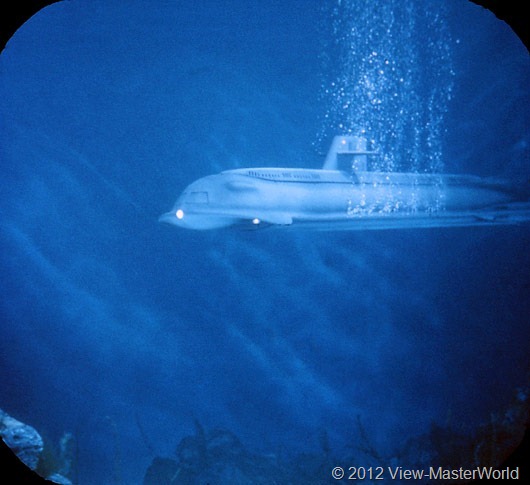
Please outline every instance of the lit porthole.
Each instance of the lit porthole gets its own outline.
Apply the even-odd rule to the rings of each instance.
[[[184,213],[183,210],[179,209],[180,210],[177,210],[175,214],[178,219],[182,219],[184,217]]]

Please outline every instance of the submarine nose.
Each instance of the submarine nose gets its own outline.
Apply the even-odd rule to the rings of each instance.
[[[179,209],[180,210],[167,212],[163,214],[158,218],[158,222],[171,225],[180,225],[180,221],[181,221],[184,215],[183,210]]]

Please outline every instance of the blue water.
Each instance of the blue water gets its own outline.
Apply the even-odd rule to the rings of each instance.
[[[123,483],[140,483],[154,455],[172,456],[180,438],[193,433],[195,418],[207,429],[219,427],[233,431],[250,451],[288,456],[302,451],[318,453],[323,429],[337,456],[360,441],[359,419],[379,453],[392,457],[408,438],[448,422],[469,432],[509,404],[517,387],[527,384],[530,359],[530,231],[529,226],[355,233],[192,232],[158,225],[157,217],[170,208],[182,189],[195,179],[221,170],[249,166],[320,167],[333,134],[364,130],[383,152],[385,168],[466,173],[526,180],[530,178],[530,58],[520,39],[491,13],[465,0],[404,2],[391,0],[379,8],[360,0],[328,2],[300,0],[256,2],[124,2],[119,1],[61,2],[42,10],[16,33],[1,56],[0,130],[2,181],[0,188],[2,298],[0,302],[0,408],[58,441],[65,431],[77,437],[79,483],[109,483],[118,462]],[[396,70],[376,74],[385,65]]]

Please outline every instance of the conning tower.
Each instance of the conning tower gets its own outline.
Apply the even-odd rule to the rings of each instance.
[[[323,166],[323,170],[328,170],[367,171],[368,167],[367,160],[367,156],[376,154],[376,152],[367,150],[367,141],[365,137],[352,135],[343,135],[334,137]]]

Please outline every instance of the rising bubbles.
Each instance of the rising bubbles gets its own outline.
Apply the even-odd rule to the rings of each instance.
[[[373,162],[372,168],[385,171],[402,171],[422,173],[435,173],[443,171],[442,143],[444,131],[444,116],[447,111],[453,84],[450,35],[446,20],[448,12],[444,2],[388,0],[376,3],[370,0],[344,0],[328,7],[323,18],[327,23],[327,36],[322,55],[323,72],[322,95],[327,110],[323,115],[322,126],[317,143],[323,148],[335,134],[363,134],[380,154]]]

